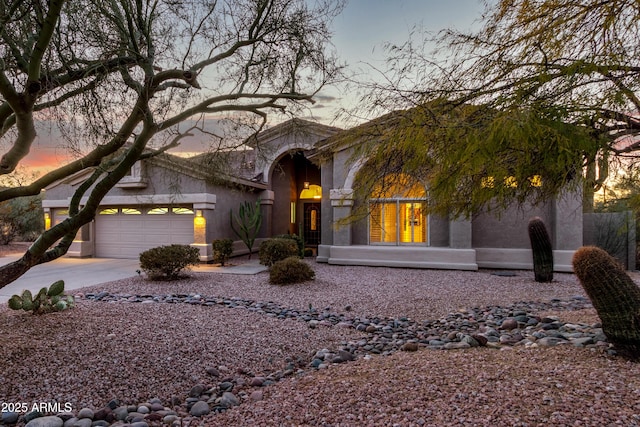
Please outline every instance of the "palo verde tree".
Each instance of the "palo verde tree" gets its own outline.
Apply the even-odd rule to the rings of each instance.
[[[10,283],[34,265],[55,259],[66,253],[78,229],[92,220],[102,198],[141,158],[163,152],[179,143],[181,138],[197,131],[187,123],[198,122],[204,116],[228,114],[254,116],[258,127],[263,124],[269,112],[287,110],[313,100],[314,94],[336,77],[340,70],[329,48],[330,21],[342,8],[341,0],[217,0],[53,0],[46,2],[34,0],[0,0],[0,147],[3,151],[0,161],[0,174],[9,174],[38,147],[34,145],[39,129],[55,128],[62,136],[72,160],[27,185],[0,190],[0,202],[20,197],[37,195],[49,184],[87,169],[92,171],[90,178],[79,184],[69,204],[69,218],[45,231],[19,260],[0,268],[0,287]]]
[[[640,148],[640,55],[640,4],[633,0],[594,2],[571,0],[500,0],[487,3],[477,30],[462,32],[449,29],[433,35],[415,31],[424,38],[415,38],[400,46],[388,46],[388,69],[383,72],[383,83],[371,82],[361,103],[365,107],[379,106],[378,114],[394,110],[378,119],[377,123],[392,122],[392,129],[374,123],[355,129],[350,140],[379,141],[381,137],[385,144],[364,144],[357,154],[369,158],[375,167],[362,171],[361,182],[374,182],[384,166],[427,178],[433,208],[459,215],[468,215],[483,209],[504,207],[514,202],[540,202],[570,186],[585,185],[587,199],[606,177],[608,161],[613,157],[635,156]],[[398,156],[408,161],[395,162]]]

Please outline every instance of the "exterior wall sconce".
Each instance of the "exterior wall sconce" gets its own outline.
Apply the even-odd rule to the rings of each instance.
[[[206,242],[206,220],[203,215],[203,210],[196,210],[194,218],[194,243],[201,244]]]

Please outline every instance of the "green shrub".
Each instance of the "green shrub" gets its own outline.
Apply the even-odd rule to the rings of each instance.
[[[304,248],[305,249],[304,241],[299,235],[295,234],[283,234],[281,235],[276,236],[273,238],[289,239],[295,241],[297,245],[298,249],[298,254],[301,259],[305,256]]]
[[[219,239],[213,240],[212,244],[213,252],[213,263],[220,263],[223,267],[233,253],[233,239]]]
[[[43,314],[53,312],[63,311],[75,307],[75,301],[73,296],[64,294],[64,282],[60,280],[53,283],[49,288],[43,287],[35,296],[28,290],[23,291],[22,295],[14,295],[9,299],[8,303],[9,309],[18,310],[30,311],[34,314]]]
[[[269,239],[262,242],[259,249],[259,258],[260,264],[270,267],[275,263],[286,258],[298,255],[298,246],[292,239],[274,238],[273,239]]]
[[[199,264],[199,249],[186,245],[173,244],[166,246],[156,247],[140,253],[140,266],[150,279],[166,279],[170,280],[178,278],[182,270],[190,266]]]
[[[314,279],[315,277],[315,273],[311,267],[305,262],[294,256],[275,262],[271,267],[269,271],[270,275],[270,283],[280,285],[298,283]]]

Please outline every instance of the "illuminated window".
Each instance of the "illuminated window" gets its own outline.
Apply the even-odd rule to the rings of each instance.
[[[118,208],[106,208],[99,211],[99,215],[111,215],[118,214]]]
[[[481,188],[495,188],[495,178],[492,176],[488,176],[481,179]],[[505,176],[503,182],[504,186],[510,188],[515,188],[519,185],[517,179],[513,176]],[[542,184],[542,177],[539,175],[535,175],[532,177],[528,178],[529,184],[534,187],[540,187]]]
[[[150,209],[147,213],[149,215],[159,215],[168,214],[169,210],[169,208],[165,207],[158,207]]]
[[[495,184],[495,179],[493,176],[489,176],[487,177],[483,177],[481,180],[481,184],[482,188],[494,188]]]
[[[133,208],[122,208],[122,213],[126,215],[138,215],[142,214],[141,210]]]
[[[518,187],[518,183],[515,177],[513,176],[507,176],[509,177],[505,177],[504,182],[505,187],[514,188]]]
[[[181,207],[174,207],[176,208],[172,208],[172,212],[175,214],[181,215],[194,214],[194,213],[193,209]]]
[[[385,177],[386,182],[382,183],[373,191],[372,196],[379,196],[370,198],[369,240],[371,244],[427,244],[428,218],[426,211],[426,191],[424,185],[416,182],[404,175],[394,175]]]
[[[531,186],[536,187],[541,187],[542,185],[542,177],[539,175],[535,175],[531,178],[529,178],[529,179]]]
[[[318,227],[317,226],[317,213],[318,213],[317,209],[314,209],[310,210],[310,230],[313,231],[317,231]]]

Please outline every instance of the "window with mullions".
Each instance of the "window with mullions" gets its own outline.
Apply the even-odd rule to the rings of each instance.
[[[369,244],[388,244],[392,245],[407,244],[428,244],[428,217],[426,213],[426,191],[423,185],[414,181],[403,175],[396,175],[385,178],[386,183],[381,184],[375,188],[369,201]]]

